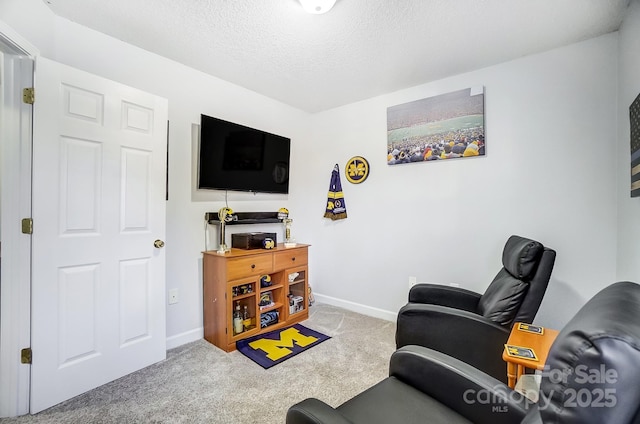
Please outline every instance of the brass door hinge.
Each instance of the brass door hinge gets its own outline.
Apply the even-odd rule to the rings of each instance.
[[[32,350],[29,346],[29,348],[25,348],[21,350],[21,363],[24,364],[31,364],[32,362]]]
[[[35,97],[34,88],[30,87],[31,88],[24,88],[23,91],[23,103],[33,105],[35,100]]]
[[[32,234],[33,232],[33,222],[32,218],[23,218],[21,222],[21,230],[23,234]]]

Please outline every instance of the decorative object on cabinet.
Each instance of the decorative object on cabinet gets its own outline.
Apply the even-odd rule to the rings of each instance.
[[[278,212],[278,218],[282,220],[285,229],[284,234],[285,232],[285,237],[284,246],[288,248],[288,247],[292,247],[296,246],[295,240],[291,236],[291,227],[293,220],[289,216],[289,212],[287,208],[280,208]]]
[[[230,221],[226,221],[226,225],[262,224],[267,223],[279,223],[283,220],[278,217],[278,212],[233,212],[233,214]],[[221,223],[217,212],[205,212],[205,220],[210,224],[216,224]]]
[[[238,341],[237,344],[238,351],[266,369],[278,364],[332,337],[328,336],[299,324],[295,324],[287,328],[272,331]]]
[[[272,307],[274,304],[272,291],[267,291],[262,293],[261,292],[259,303],[260,309],[262,310],[266,308]]]
[[[484,87],[479,86],[414,101],[387,108],[387,164],[392,165],[435,160],[484,156],[485,152],[484,101]]]
[[[221,255],[214,251],[204,251],[203,266],[203,287],[204,335],[206,340],[227,352],[235,350],[237,341],[260,334],[265,331],[286,327],[304,320],[308,318],[308,245],[299,244],[294,248],[285,248],[282,244],[270,250],[261,249],[249,250],[232,248],[227,254]],[[239,302],[241,312],[247,311],[247,317],[243,317],[243,332],[233,334],[233,316]],[[291,314],[290,309],[289,295],[303,297],[299,311]],[[269,291],[272,305],[261,308],[260,299]],[[265,276],[269,277],[271,286],[261,287]],[[263,318],[271,324],[266,329],[262,328]],[[289,281],[289,274],[299,274],[293,281]],[[269,312],[277,312],[277,314],[266,314]],[[251,322],[248,326],[244,322]]]
[[[290,307],[289,311],[291,315],[292,314],[302,311],[304,307],[304,300],[302,296],[297,296],[289,295],[290,302],[289,300]]]
[[[267,274],[260,277],[260,283],[261,287],[268,287],[272,285],[272,283],[270,275]]]
[[[264,240],[263,238],[262,244],[264,249],[272,249],[276,246],[276,242],[273,239],[269,238],[265,238]]]
[[[331,176],[330,184],[326,209],[324,217],[334,220],[344,219],[347,218],[346,205],[345,206],[344,196],[341,185],[338,163],[336,164],[333,169]]]
[[[290,229],[292,220],[285,222],[288,218],[289,212],[287,208],[280,208],[278,212],[234,212],[228,207],[222,209],[218,212],[205,212],[205,220],[208,224],[220,226],[219,236],[221,248],[218,249],[218,253],[223,254],[229,251],[228,247],[225,243],[225,226],[232,225],[260,224],[271,223],[285,223],[285,236],[287,233],[286,229],[288,225],[288,238],[285,242],[285,247],[296,247],[295,239],[291,238]],[[255,237],[251,240],[241,240],[236,234],[232,234],[232,247],[256,248],[271,249],[278,245],[276,233],[243,233],[245,234],[264,235],[261,237]],[[229,212],[224,216],[220,216],[224,209]],[[265,239],[272,239],[272,243]],[[239,245],[244,243],[245,246]],[[252,247],[248,247],[250,243]]]
[[[353,184],[359,184],[365,181],[369,174],[370,167],[368,161],[363,157],[359,156],[355,156],[350,159],[347,163],[345,169],[345,176],[348,181]]]
[[[249,249],[256,249],[265,248],[264,244],[265,240],[270,240],[272,245],[275,245],[274,241],[277,240],[277,234],[269,232],[252,232],[248,233],[235,233],[231,235],[232,239],[232,248]],[[272,246],[272,248],[276,246]]]
[[[229,249],[225,242],[225,228],[227,223],[233,221],[233,210],[228,207],[222,207],[218,212],[218,219],[220,223],[219,240],[219,246],[217,252],[223,254],[229,251]]]

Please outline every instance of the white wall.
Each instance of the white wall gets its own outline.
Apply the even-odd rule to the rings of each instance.
[[[616,261],[616,174],[615,170],[616,120],[617,34],[611,34],[574,45],[338,108],[313,116],[307,155],[313,159],[303,177],[309,193],[296,230],[302,239],[313,242],[311,267],[313,290],[323,295],[395,313],[406,300],[409,275],[418,276],[418,281],[455,282],[475,291],[483,291],[500,267],[501,248],[511,233],[534,238],[557,250],[557,261],[538,322],[559,328],[594,292],[614,281]],[[475,85],[485,86],[487,157],[441,162],[428,162],[390,166],[386,165],[386,107]],[[333,163],[340,163],[348,220],[336,223],[321,218]],[[361,185],[350,185],[344,177],[344,163],[353,155],[362,155],[371,163],[371,176]]]
[[[619,137],[617,182],[618,205],[618,258],[617,279],[640,282],[640,243],[638,243],[640,236],[640,198],[630,198],[630,135],[629,106],[640,93],[640,1],[633,0],[625,16],[624,24],[619,32],[619,72],[618,133]]]
[[[504,242],[511,233],[532,237],[557,250],[558,257],[539,323],[560,327],[585,300],[616,277],[616,157],[610,153],[616,143],[617,33],[574,45],[334,109],[313,116],[54,16],[40,0],[4,0],[0,5],[1,17],[39,48],[44,56],[168,98],[170,119],[170,175],[167,232],[167,289],[179,288],[180,302],[167,308],[167,331],[171,346],[202,336],[201,251],[204,247],[203,215],[224,205],[224,194],[193,192],[193,134],[200,112],[292,137],[291,191],[289,196],[229,194],[229,205],[237,211],[273,211],[284,205],[289,208],[294,219],[293,234],[299,242],[310,243],[310,279],[317,298],[390,319],[406,299],[409,275],[417,276],[419,281],[454,282],[482,292],[500,267],[500,255]],[[485,86],[487,157],[456,161],[386,166],[386,107],[475,85]],[[333,164],[339,163],[349,219],[335,222],[322,218]],[[344,177],[344,165],[351,156],[364,155],[371,164],[371,176],[361,185],[350,185]],[[37,13],[37,26],[25,18],[28,8]]]
[[[205,249],[204,213],[210,211],[216,211],[225,204],[224,192],[199,191],[193,190],[194,148],[198,148],[192,134],[197,134],[201,113],[225,119],[292,138],[292,156],[296,156],[300,144],[304,143],[305,127],[308,114],[258,94],[205,74],[53,15],[40,0],[6,0],[0,4],[0,17],[41,50],[42,55],[57,61],[164,97],[169,100],[169,200],[167,204],[167,233],[166,240],[167,274],[167,290],[179,288],[179,303],[167,306],[167,326],[168,346],[172,347],[202,337],[202,292],[201,251]],[[299,165],[291,168],[291,180],[290,195],[228,193],[229,205],[237,211],[276,211],[281,207],[289,207],[291,197],[303,195],[304,189],[299,174],[304,171]],[[234,231],[261,231],[260,226],[238,228]],[[216,232],[212,231],[210,249],[216,246]],[[34,13],[38,18],[35,25],[25,16]],[[282,232],[279,225],[268,229]]]

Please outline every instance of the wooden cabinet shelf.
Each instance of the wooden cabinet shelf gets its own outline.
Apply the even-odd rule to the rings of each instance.
[[[264,292],[277,289],[283,288],[284,286],[283,284],[279,284],[277,285],[273,285],[265,287],[261,287],[260,290],[261,293]]]
[[[299,244],[295,247],[285,248],[282,244],[271,250],[258,249],[250,250],[232,248],[230,252],[223,254],[212,251],[203,252],[204,334],[206,340],[227,352],[235,350],[235,343],[239,340],[299,322],[308,318],[308,245]],[[242,314],[246,310],[248,315],[241,332],[237,332],[233,324],[233,315],[239,305]],[[271,325],[261,328],[263,314],[269,313],[269,318],[273,318],[273,312],[277,312],[277,321],[270,321]],[[261,287],[261,277],[269,274],[271,282],[271,286]],[[261,309],[261,303],[274,303]]]
[[[247,294],[237,295],[232,297],[232,300],[240,300],[254,296],[256,295],[253,293],[249,294]]]

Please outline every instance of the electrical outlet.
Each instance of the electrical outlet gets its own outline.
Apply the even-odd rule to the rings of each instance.
[[[417,282],[417,278],[414,276],[409,276],[409,288],[413,287]]]
[[[173,304],[178,303],[179,296],[179,292],[177,288],[169,290],[169,295],[168,302],[169,304]]]

